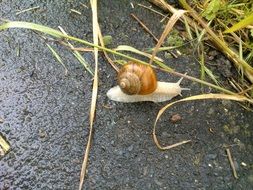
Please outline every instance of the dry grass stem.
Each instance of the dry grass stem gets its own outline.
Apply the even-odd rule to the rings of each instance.
[[[233,175],[237,180],[238,178],[238,177],[235,167],[231,154],[230,149],[228,148],[226,148],[226,151],[230,165],[232,169]]]
[[[6,154],[10,149],[10,147],[9,143],[5,141],[4,136],[3,138],[1,132],[0,134],[0,158]]]
[[[151,11],[163,17],[163,18],[168,16],[166,15],[165,15],[155,10],[150,7],[140,4],[138,4],[138,6],[142,7]]]
[[[104,50],[103,51],[105,57],[113,68],[114,70],[118,72],[119,70],[119,68],[114,64],[113,60],[109,57],[108,53]],[[103,39],[102,33],[98,24],[98,35],[100,43],[102,47],[105,47]]]
[[[166,110],[170,108],[172,105],[183,102],[199,100],[215,99],[219,99],[230,100],[241,102],[246,102],[253,103],[253,100],[249,99],[244,96],[235,95],[219,94],[200,94],[202,95],[197,95],[189,97],[176,101],[170,103],[160,109],[157,115],[153,128],[153,139],[158,148],[162,150],[168,149],[169,146],[169,148],[174,145],[162,147],[159,142],[156,136],[156,129],[158,121]],[[190,140],[181,142],[181,144],[184,144],[190,142],[188,141]],[[176,146],[178,144],[177,142]]]
[[[160,150],[168,150],[184,144],[191,142],[191,140],[185,140],[174,144],[170,145],[164,147],[160,145],[157,138],[155,134],[153,134],[153,138],[156,145]]]
[[[80,15],[81,15],[81,12],[74,9],[70,9],[70,12]]]
[[[93,83],[92,96],[90,112],[90,130],[88,140],[85,151],[80,177],[79,190],[81,190],[83,185],[86,172],[86,169],[88,165],[88,159],[90,151],[92,138],[93,136],[93,126],[95,115],[96,105],[98,89],[98,48],[94,46],[95,71],[95,73]],[[97,13],[97,0],[91,0],[90,2],[92,10],[93,31],[93,43],[96,45],[98,45],[98,41],[99,29]]]
[[[150,34],[154,39],[157,43],[158,41],[158,39],[156,37],[149,29],[137,16],[132,13],[131,16],[142,26],[144,30]]]
[[[30,11],[35,10],[40,8],[40,6],[35,6],[37,7],[33,7],[29,8],[16,12],[16,15],[18,15],[22,13],[24,13]]]
[[[139,59],[133,57],[108,48],[97,45],[93,43],[91,43],[82,39],[77,38],[72,36],[66,35],[59,31],[45,26],[33,23],[16,21],[11,21],[13,22],[7,22],[1,25],[0,26],[0,31],[2,30],[14,28],[19,28],[32,30],[38,32],[38,31],[49,35],[58,39],[59,40],[60,38],[60,42],[64,39],[73,41],[78,42],[84,45],[97,48],[121,57],[133,61],[138,62],[142,64],[146,64],[147,65],[148,63]],[[173,74],[177,76],[183,77],[195,82],[211,87],[225,93],[230,94],[235,94],[235,93],[229,90],[213,84],[188,75],[185,75],[181,73],[176,72],[165,64],[161,62],[155,62],[160,66],[156,66],[152,65],[153,68],[158,69],[167,73],[169,73]]]
[[[152,56],[149,62],[149,64],[152,64],[154,58],[158,50],[161,46],[167,36],[172,29],[175,24],[177,21],[186,11],[182,10],[179,10],[177,11],[172,15],[167,24],[157,44],[155,47],[153,53],[152,51]]]
[[[141,55],[147,57],[151,59],[152,55],[148,53],[146,53],[135,48],[127,45],[120,45],[115,49],[113,50],[118,51],[127,51],[138,54],[139,55]],[[164,60],[156,56],[154,58],[154,62],[158,61],[159,62],[163,62]]]
[[[75,51],[86,52],[93,52],[94,50],[94,48],[87,48],[79,47],[75,47],[71,48],[70,46],[70,49]]]
[[[176,9],[172,6],[168,4],[168,3],[163,0],[147,0],[157,6],[163,10],[167,12],[171,12],[173,14],[178,10]],[[185,21],[183,20],[187,20],[187,22],[191,27],[192,30],[194,30],[195,25],[193,20],[189,17],[185,15],[184,14],[182,18],[179,19],[183,22]],[[197,25],[196,27],[200,30],[203,30]]]

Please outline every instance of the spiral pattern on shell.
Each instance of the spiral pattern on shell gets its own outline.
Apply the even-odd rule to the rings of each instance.
[[[144,95],[149,94],[155,91],[157,87],[157,81],[156,74],[154,71],[150,66],[141,64],[139,63],[130,62],[126,64],[120,69],[120,70],[118,74],[118,84],[123,92],[129,95],[140,94],[140,95]]]

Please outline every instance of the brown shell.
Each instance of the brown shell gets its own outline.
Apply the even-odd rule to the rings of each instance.
[[[130,95],[138,94],[143,95],[149,94],[155,91],[157,87],[157,81],[156,74],[153,69],[149,66],[143,64],[131,62],[129,62],[123,66],[120,70],[118,74],[118,84],[123,92]]]

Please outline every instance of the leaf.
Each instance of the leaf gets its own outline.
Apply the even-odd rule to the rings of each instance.
[[[103,36],[103,41],[105,46],[110,45],[111,44],[113,39],[112,40],[112,36],[108,35],[104,35],[106,36]]]
[[[253,29],[250,30],[251,37],[253,37]]]
[[[166,45],[167,44],[170,46],[182,46],[184,42],[182,38],[179,34],[179,32],[175,29],[174,29],[169,33],[171,34],[167,37],[166,41]]]
[[[219,11],[221,2],[220,0],[211,0],[211,1],[208,5],[206,9],[202,12],[202,16],[206,18],[207,20],[211,20],[215,18],[218,11]]]
[[[250,15],[245,18],[234,25],[228,29],[223,32],[225,33],[229,33],[233,32],[237,30],[239,30],[253,23],[253,11]]]

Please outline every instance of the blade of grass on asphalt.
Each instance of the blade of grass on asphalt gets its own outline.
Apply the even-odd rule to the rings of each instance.
[[[52,53],[60,64],[64,67],[65,71],[65,75],[67,75],[68,71],[66,67],[58,53],[47,43],[46,44],[47,46]]]
[[[90,130],[88,140],[85,151],[84,159],[82,165],[80,177],[79,190],[82,190],[82,187],[83,185],[86,172],[86,169],[88,165],[88,159],[90,151],[92,138],[93,136],[93,127],[95,115],[96,107],[97,96],[98,90],[98,49],[99,48],[95,47],[94,48],[95,69],[93,84],[92,95],[92,96],[90,112]],[[98,40],[99,30],[97,12],[97,0],[90,0],[92,12],[93,32],[93,41],[95,45],[98,45]]]
[[[90,66],[79,52],[75,50],[73,50],[73,53],[73,54],[76,58],[85,68],[92,76],[94,76],[94,72],[93,72],[91,67]],[[58,28],[60,29],[63,34],[67,35],[67,34],[60,25]],[[68,41],[68,45],[73,49],[74,49],[74,46],[69,42]]]

